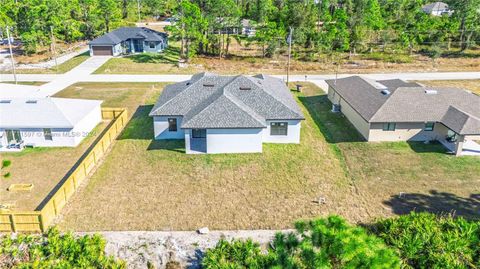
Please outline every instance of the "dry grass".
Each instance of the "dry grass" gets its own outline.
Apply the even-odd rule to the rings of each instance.
[[[294,220],[336,213],[352,221],[362,222],[381,217],[404,213],[410,210],[447,211],[455,210],[457,214],[469,216],[478,214],[480,170],[480,158],[470,157],[455,157],[445,154],[445,150],[438,144],[425,145],[420,143],[361,143],[359,135],[342,115],[330,113],[331,104],[319,88],[307,83],[298,97],[307,118],[302,127],[302,143],[298,145],[265,144],[263,154],[195,155],[185,155],[182,141],[153,141],[152,121],[147,115],[160,90],[147,84],[128,84],[121,90],[116,88],[123,84],[113,85],[96,83],[76,85],[61,93],[62,96],[105,99],[109,105],[138,107],[137,111],[105,161],[82,190],[74,196],[65,209],[59,223],[61,228],[81,231],[104,230],[189,230],[207,226],[212,229],[275,229],[289,227]],[[318,205],[312,201],[320,196],[326,197],[326,205]]]
[[[360,136],[342,114],[334,114],[330,112],[331,104],[325,95],[316,89],[306,95],[321,94],[314,96],[309,96],[302,100],[315,119],[330,145],[339,152],[339,158],[343,161],[354,184],[359,197],[357,206],[365,210],[369,219],[406,213],[411,210],[441,212],[447,212],[454,211],[458,214],[470,217],[478,215],[480,184],[480,158],[468,156],[462,157],[456,157],[446,154],[444,148],[438,144],[409,143],[405,142],[391,143],[371,143],[363,142]]]
[[[350,181],[346,176],[341,164],[305,109],[306,119],[302,128],[302,144],[296,145],[265,144],[263,154],[257,154],[185,155],[183,141],[153,141],[153,122],[147,115],[155,98],[151,98],[139,109],[103,164],[92,177],[88,185],[67,206],[60,224],[63,229],[87,230],[190,230],[205,226],[215,229],[285,228],[290,226],[294,220],[335,213],[347,215],[352,219],[359,220],[365,217],[363,209],[351,210],[355,205]],[[313,201],[322,196],[326,198],[327,204],[321,206]]]
[[[206,71],[222,74],[256,74],[260,73],[275,74],[286,74],[287,55],[283,50],[274,58],[261,58],[261,48],[254,44],[247,45],[246,41],[240,45],[233,39],[230,49],[230,56],[220,59],[215,56],[198,56],[192,59],[190,65],[184,69],[177,66],[179,46],[176,42],[169,42],[170,49],[166,52],[157,57],[137,57],[113,58],[95,72],[99,74],[189,74]],[[461,54],[453,54],[437,59],[434,64],[428,56],[419,54],[407,55],[396,53],[379,53],[360,55],[337,54],[331,55],[318,53],[314,54],[303,53],[304,55],[296,57],[291,61],[291,74],[330,74],[335,72],[337,67],[332,63],[337,62],[342,62],[337,71],[341,73],[378,73],[407,72],[468,71],[480,71],[480,50],[472,50]],[[164,57],[162,55],[171,60],[165,61],[154,59]]]
[[[480,95],[480,80],[446,80],[442,81],[420,81],[422,84],[430,86],[447,87],[455,87],[469,90],[476,93]]]
[[[14,210],[34,210],[60,180],[75,163],[107,125],[107,122],[103,122],[94,129],[91,136],[84,139],[79,146],[72,148],[67,147],[55,148],[40,148],[26,149],[18,153],[2,153],[0,158],[11,160],[12,163],[8,170],[11,174],[11,177],[7,179],[0,179],[0,204],[12,204]],[[33,190],[29,192],[11,192],[6,190],[10,184],[34,184]]]

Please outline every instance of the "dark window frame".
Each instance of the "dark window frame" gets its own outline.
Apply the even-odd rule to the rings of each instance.
[[[156,43],[154,41],[150,41],[148,45],[150,49],[152,49],[156,48]],[[153,48],[152,46],[153,44]]]
[[[53,141],[53,137],[51,128],[43,128],[44,139],[47,141]]]
[[[207,138],[206,137],[206,129],[192,129],[192,138],[199,139]]]
[[[396,131],[396,123],[388,122],[389,123],[384,123],[383,126],[383,131]]]
[[[168,125],[168,130],[171,132],[177,132],[178,130],[177,122],[177,118],[169,118],[167,119]]]
[[[435,127],[435,122],[426,122],[424,127],[424,131],[433,131]],[[431,124],[431,128],[430,126]]]
[[[288,136],[288,122],[271,122],[270,125],[270,135],[273,136]]]

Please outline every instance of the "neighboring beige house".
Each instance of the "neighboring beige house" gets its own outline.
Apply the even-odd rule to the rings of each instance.
[[[439,88],[425,87],[417,83],[407,82],[398,79],[377,81],[357,76],[325,81],[329,84],[328,97],[333,104],[332,111],[343,113],[367,141],[439,141],[457,155],[480,155],[480,146],[473,141],[480,140],[480,96],[466,90],[450,88]]]

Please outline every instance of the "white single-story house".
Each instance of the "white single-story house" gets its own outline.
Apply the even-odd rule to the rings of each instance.
[[[101,112],[101,105],[102,101],[60,98],[22,98],[0,99],[0,151],[19,150],[26,146],[35,147],[75,147],[102,121]]]
[[[104,55],[118,56],[122,54],[130,54],[147,52],[156,53],[162,52],[168,45],[167,33],[160,32],[144,27],[123,27],[105,34],[89,42],[90,52],[90,56],[100,55]]]
[[[432,2],[434,3],[425,4],[422,8],[423,12],[429,15],[436,16],[440,16],[447,15],[449,16],[453,14],[453,11],[449,9],[449,5],[443,2]]]
[[[186,153],[249,153],[262,152],[262,143],[300,143],[300,135],[301,123],[304,118],[301,110],[283,81],[269,76],[261,75],[250,77],[241,75],[237,76],[221,76],[209,73],[201,73],[192,76],[190,80],[169,85],[164,90],[150,113],[154,121],[154,132],[156,140],[169,139],[180,139],[185,140]]]
[[[342,112],[345,116],[367,141],[438,141],[457,155],[480,155],[480,146],[474,141],[480,141],[480,96],[462,89],[435,87],[426,87],[417,83],[407,82],[397,79],[376,81],[363,77],[354,76],[325,82],[329,85],[328,98],[333,103],[332,112]]]

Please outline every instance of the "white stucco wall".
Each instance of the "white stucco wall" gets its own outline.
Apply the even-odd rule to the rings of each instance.
[[[154,123],[154,132],[155,140],[170,139],[183,139],[185,138],[185,134],[184,130],[180,128],[182,123],[182,117],[178,116],[155,116],[153,117]],[[177,130],[176,132],[172,132],[168,130],[168,118],[176,118],[177,120]]]
[[[52,140],[45,140],[45,137],[43,128],[16,128],[12,130],[19,130],[21,134],[21,137],[25,144],[31,144],[37,147],[76,147],[83,139],[89,135],[91,130],[97,126],[101,121],[101,107],[99,105],[89,113],[72,128],[51,128]],[[8,145],[6,133],[4,128],[0,128],[0,143],[4,146]]]
[[[264,143],[296,143],[296,144],[300,143],[301,120],[268,120],[267,123],[267,128],[262,129],[262,139]],[[288,122],[287,136],[277,135],[271,135],[271,122]]]
[[[22,140],[24,141],[24,144],[32,144],[36,147],[73,147],[76,145],[74,137],[72,133],[72,129],[59,129],[51,128],[52,140],[46,140],[44,135],[43,128],[21,128],[19,129],[14,129],[20,131]],[[5,129],[0,129],[0,131],[3,135],[5,140],[5,144],[2,143],[2,145],[6,146],[6,136]]]
[[[255,153],[262,152],[262,129],[258,128],[259,129],[207,129],[207,153]]]

